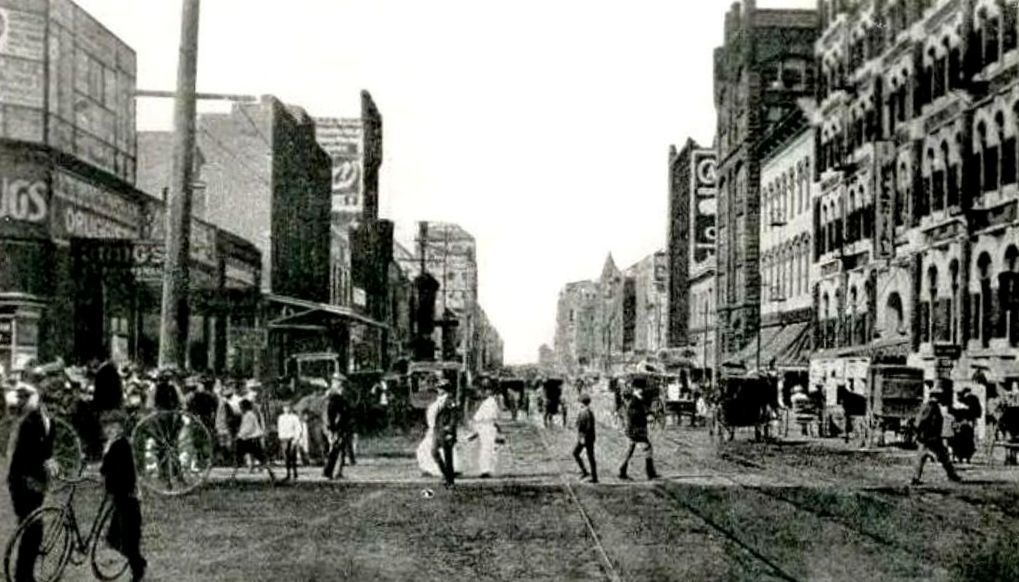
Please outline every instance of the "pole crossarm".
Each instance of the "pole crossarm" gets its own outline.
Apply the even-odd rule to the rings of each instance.
[[[197,93],[195,95],[196,100],[211,101],[253,102],[259,101],[257,96],[237,94]],[[176,92],[163,90],[151,90],[139,89],[134,92],[134,98],[168,98],[172,99],[176,97]]]

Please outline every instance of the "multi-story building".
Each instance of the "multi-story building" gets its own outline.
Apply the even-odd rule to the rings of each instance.
[[[813,95],[813,44],[817,35],[817,14],[810,10],[760,10],[752,0],[745,0],[741,5],[734,5],[726,16],[723,47],[716,49],[714,61],[714,89],[717,118],[716,148],[718,155],[717,272],[717,348],[720,363],[726,361],[756,339],[760,326],[762,290],[760,268],[760,141],[775,125],[797,108],[800,100]]]
[[[594,365],[599,355],[597,351],[597,337],[599,327],[597,321],[599,294],[595,281],[578,281],[566,284],[559,294],[556,318],[556,329],[554,345],[557,366],[569,374],[581,373]]]
[[[135,128],[135,91],[136,63],[134,51],[72,1],[28,2],[0,0],[0,209],[0,368],[7,370],[58,357],[73,363],[109,358],[154,364],[158,346],[159,299],[164,251],[162,189],[136,188],[138,157]],[[222,330],[227,312],[250,312],[263,266],[258,249],[243,239],[196,218],[191,224],[191,334],[187,351],[192,368],[223,370],[231,349],[235,354],[241,342],[227,342]]]
[[[824,32],[816,45],[819,70],[817,172],[821,185],[814,208],[816,238],[818,345],[825,350],[812,362],[812,382],[866,391],[867,368],[876,363],[899,363],[921,368],[926,379],[970,383],[975,377],[999,383],[1019,380],[1015,355],[1019,342],[1019,306],[1015,300],[1019,253],[1017,214],[1016,101],[1019,96],[1016,1],[929,0],[920,2],[819,2]],[[976,392],[983,394],[983,383],[973,383]]]
[[[352,306],[372,313],[376,317],[386,317],[378,308],[368,309],[369,296],[386,297],[385,289],[365,289],[373,282],[381,282],[382,272],[354,274],[353,255],[378,255],[382,249],[391,247],[392,241],[361,238],[365,242],[378,242],[379,247],[357,248],[352,239],[354,231],[366,224],[371,231],[371,223],[378,221],[378,193],[379,173],[382,157],[382,118],[370,94],[366,91],[361,91],[361,117],[353,119],[320,117],[315,119],[316,129],[316,140],[332,161],[331,243],[330,276],[330,302],[337,305]],[[370,265],[385,265],[386,261],[373,260]]]
[[[632,328],[632,344],[628,347],[624,339],[624,351],[632,352],[635,357],[658,359],[661,350],[667,347],[668,303],[668,288],[667,255],[663,250],[652,254],[637,262],[627,270],[626,281],[632,281],[632,310],[626,309],[624,315],[624,329]],[[631,295],[627,294],[628,302]]]
[[[756,338],[737,354],[736,360],[747,368],[766,368],[781,373],[786,384],[804,386],[807,381],[810,347],[813,298],[811,280],[813,223],[812,219],[814,134],[807,117],[797,108],[772,128],[759,143],[761,169],[760,179],[761,219],[758,233],[761,257],[760,264],[762,281],[761,326]]]
[[[702,148],[689,139],[679,152],[671,145],[669,154],[670,176],[669,215],[667,238],[668,260],[668,344],[671,349],[666,352],[665,365],[678,359],[690,359],[695,377],[704,376],[710,377],[715,366],[715,245],[717,198],[717,163],[715,150]],[[690,358],[682,358],[683,353],[689,354]]]

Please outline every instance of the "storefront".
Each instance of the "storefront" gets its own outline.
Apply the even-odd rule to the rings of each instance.
[[[9,370],[22,368],[31,361],[47,361],[59,357],[71,362],[82,363],[109,357],[152,365],[156,362],[163,259],[163,204],[116,177],[63,154],[23,144],[0,144],[0,365]],[[254,246],[197,220],[192,223],[191,266],[192,308],[190,362],[195,369],[222,369],[226,353],[224,326],[228,314],[256,313],[261,257]]]

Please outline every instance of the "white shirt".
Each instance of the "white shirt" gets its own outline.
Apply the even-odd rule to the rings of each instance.
[[[278,439],[283,440],[290,440],[288,439],[298,440],[302,437],[303,431],[303,427],[299,417],[292,412],[290,413],[284,413],[279,416],[277,422]]]
[[[258,417],[254,411],[248,411],[243,414],[237,437],[239,439],[249,439],[260,438],[264,434],[260,423]]]
[[[667,400],[672,401],[676,401],[680,400],[680,385],[677,383],[670,383],[667,387]]]

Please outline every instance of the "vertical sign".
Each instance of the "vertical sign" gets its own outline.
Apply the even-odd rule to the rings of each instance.
[[[878,259],[889,259],[894,255],[895,225],[894,221],[895,199],[894,156],[881,155],[884,151],[876,151],[874,157],[875,177],[873,185],[876,196],[875,217],[874,256]],[[889,163],[884,162],[890,158]]]
[[[359,119],[317,118],[316,123],[316,141],[332,160],[332,213],[344,212],[359,213],[363,207],[363,173],[364,127]]]
[[[717,187],[717,159],[714,150],[694,150],[690,156],[692,185],[691,192],[691,251],[692,265],[696,266],[714,256],[716,239]]]

